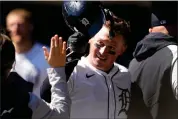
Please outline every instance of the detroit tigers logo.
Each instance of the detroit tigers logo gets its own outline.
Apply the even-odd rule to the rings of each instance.
[[[161,19],[160,24],[166,24],[166,20],[162,20]]]
[[[84,24],[86,26],[90,24],[88,20],[85,18],[84,17],[81,21],[83,25]]]
[[[123,89],[119,87],[117,87],[120,91],[121,89],[121,93],[118,98],[119,98],[119,102],[121,102],[121,109],[119,110],[118,117],[123,111],[126,115],[127,114],[128,108],[130,101],[131,95],[128,89]]]

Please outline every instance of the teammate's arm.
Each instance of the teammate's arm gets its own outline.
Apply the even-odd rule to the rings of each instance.
[[[37,98],[35,95],[31,94],[31,99],[29,105],[29,106],[33,111],[32,119],[33,118],[51,118],[49,119],[58,118],[65,118],[65,119],[70,117],[70,100],[68,91],[67,86],[65,71],[66,55],[66,43],[62,41],[62,38],[55,35],[55,36],[51,38],[51,43],[50,52],[48,52],[47,48],[43,47],[44,51],[45,58],[48,63],[52,68],[47,69],[50,85],[52,86],[51,91],[51,104],[47,103],[41,99]]]

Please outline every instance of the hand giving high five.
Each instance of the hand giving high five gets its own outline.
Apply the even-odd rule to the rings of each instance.
[[[50,51],[49,53],[46,47],[43,47],[44,53],[45,58],[50,66],[54,68],[61,67],[65,66],[66,62],[66,42],[62,40],[62,37],[58,37],[58,35],[55,35],[55,36],[51,38],[51,42]]]

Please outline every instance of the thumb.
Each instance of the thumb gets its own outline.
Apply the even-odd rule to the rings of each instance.
[[[48,59],[49,55],[48,49],[44,46],[43,45],[44,56],[46,60]]]

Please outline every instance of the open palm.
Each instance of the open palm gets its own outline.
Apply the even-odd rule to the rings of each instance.
[[[50,66],[54,68],[61,67],[65,66],[66,62],[66,42],[62,40],[62,37],[58,37],[58,35],[55,35],[55,36],[51,38],[51,42],[50,51],[49,53],[46,47],[43,47],[44,53],[45,58]]]

